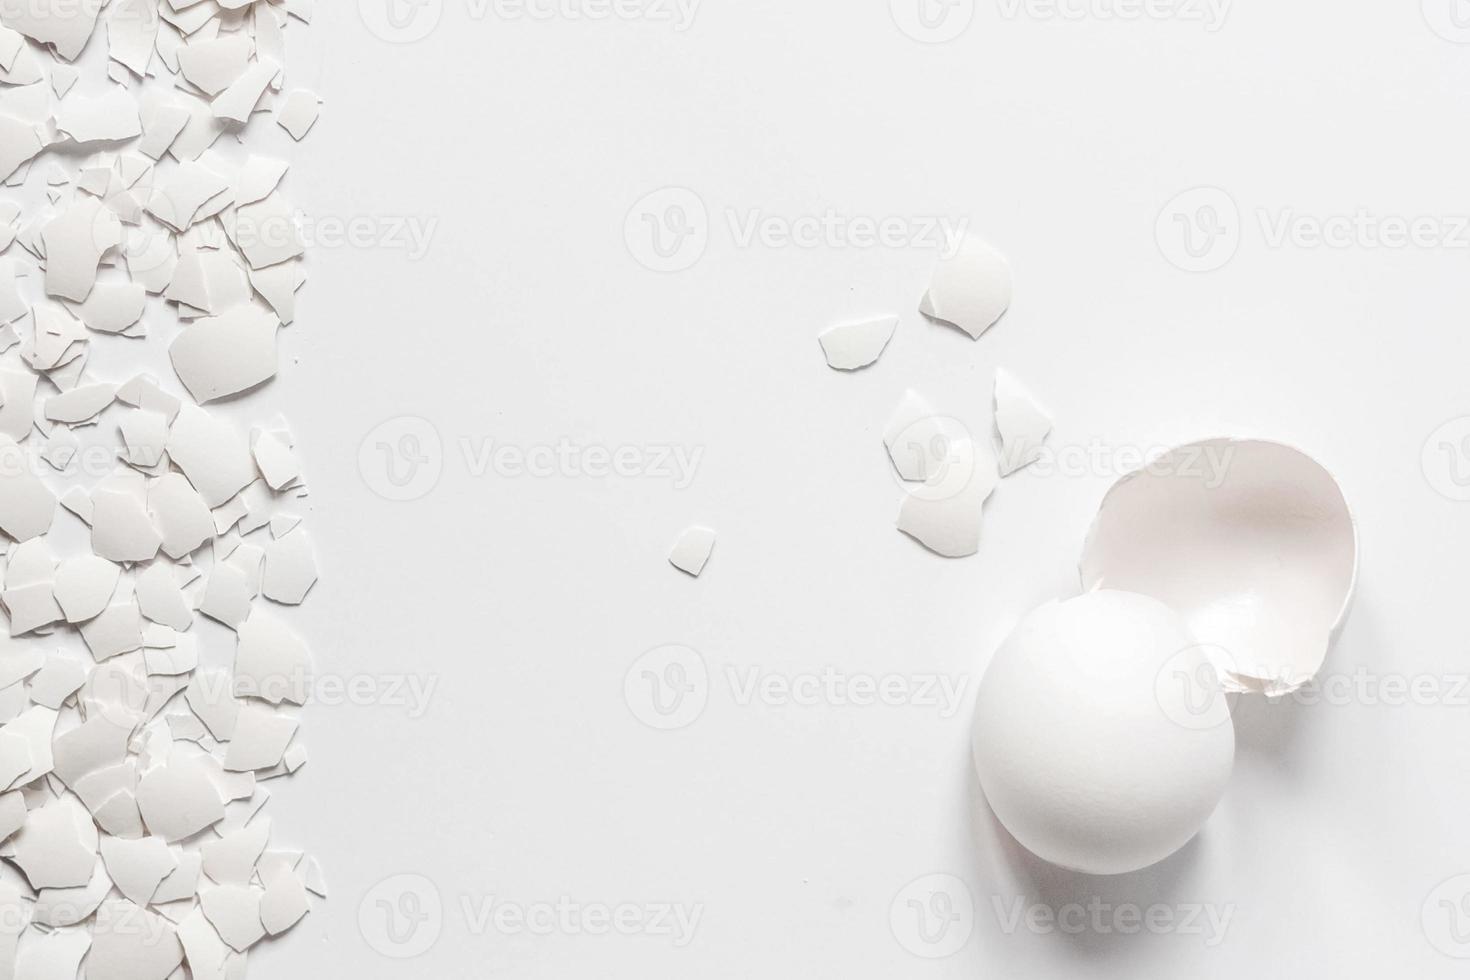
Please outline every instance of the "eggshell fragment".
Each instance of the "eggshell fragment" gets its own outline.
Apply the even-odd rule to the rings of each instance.
[[[1031,395],[1008,371],[999,368],[996,373],[994,392],[995,424],[1001,440],[1000,469],[1002,474],[1007,476],[1029,465],[1040,458],[1044,443],[1052,427],[1052,420]]]
[[[913,482],[925,482],[942,475],[947,463],[958,453],[968,452],[972,441],[967,429],[956,419],[937,413],[928,402],[912,390],[906,390],[884,429],[884,442],[895,469],[902,480]]]
[[[276,121],[284,129],[298,142],[302,140],[318,120],[321,109],[321,100],[319,96],[305,89],[294,89],[288,93],[277,112]]]
[[[100,909],[94,933],[93,944],[87,959],[88,974],[124,980],[165,980],[183,963],[183,951],[174,925],[167,920],[126,900],[111,900]]]
[[[277,365],[276,334],[278,322],[275,316],[247,306],[234,308],[218,316],[199,319],[180,334],[170,348],[171,359],[178,376],[195,400],[202,404],[252,388],[274,377]]]
[[[137,787],[137,802],[149,831],[170,843],[185,839],[222,820],[225,815],[224,802],[205,765],[194,759],[179,757],[151,770],[142,777]]]
[[[25,825],[15,839],[15,860],[34,889],[83,887],[89,881],[98,856],[99,835],[91,817],[76,799],[68,796],[53,801],[30,813]]]
[[[68,622],[77,623],[96,617],[106,608],[116,589],[122,570],[111,562],[93,555],[85,555],[67,559],[58,567],[54,582],[55,597]]]
[[[0,434],[0,531],[17,541],[25,541],[47,532],[53,522],[57,501],[55,496],[37,476],[24,450],[8,435]]]
[[[178,414],[171,429],[167,449],[172,460],[183,472],[209,508],[218,507],[236,494],[255,478],[255,467],[247,444],[229,422],[209,415],[198,409],[186,407]]]
[[[907,493],[901,507],[896,527],[935,553],[948,558],[968,557],[978,552],[984,505],[993,492],[999,480],[994,459],[984,450],[966,440],[951,446],[951,455],[923,485]]]
[[[1299,689],[1316,675],[1347,613],[1355,583],[1357,562],[1356,530],[1346,501],[1335,479],[1319,463],[1297,450],[1275,442],[1219,438],[1180,446],[1120,481],[1107,493],[1088,536],[1080,567],[1085,589],[1120,589],[1152,596],[1178,611],[1199,641],[1208,645],[1229,689],[1280,695]]]
[[[977,339],[1000,319],[1010,305],[1012,293],[1012,273],[1008,261],[994,248],[973,235],[966,234],[954,253],[941,257],[920,308],[923,315],[952,324]]]
[[[669,560],[673,566],[694,577],[698,577],[702,572],[711,554],[716,541],[716,531],[702,527],[690,527],[683,531],[670,553]]]
[[[818,338],[829,366],[836,370],[851,371],[866,367],[877,361],[891,339],[898,323],[898,318],[882,318],[863,322],[835,326],[820,334]]]
[[[1234,731],[1224,696],[1198,699],[1199,689],[1173,682],[1177,673],[1194,674],[1210,662],[1177,614],[1157,600],[1129,593],[1101,591],[1046,605],[1030,614],[998,649],[985,674],[976,701],[973,742],[976,770],[990,808],[1015,839],[1037,856],[1065,868],[1091,874],[1121,874],[1147,867],[1173,854],[1195,836],[1222,798],[1234,761]]]

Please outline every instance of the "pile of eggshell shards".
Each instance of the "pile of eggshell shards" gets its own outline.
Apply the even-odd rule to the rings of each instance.
[[[908,488],[896,523],[899,529],[939,555],[951,558],[973,556],[979,549],[983,508],[1003,476],[1008,476],[1039,460],[1052,426],[1051,418],[1022,384],[1004,370],[997,370],[993,388],[998,455],[990,438],[975,438],[968,427],[958,419],[939,413],[928,401],[912,390],[906,391],[883,430],[883,440],[896,473]],[[927,317],[956,326],[975,340],[997,323],[1011,305],[1012,275],[1009,263],[996,249],[973,235],[965,235],[956,250],[940,259],[919,310]],[[840,371],[857,371],[875,363],[886,348],[900,322],[895,316],[830,327],[817,338],[830,367]]]
[[[285,84],[286,27],[311,20],[310,0],[30,0],[0,5],[0,179],[15,197],[0,201],[0,530],[5,549],[0,609],[0,976],[42,980],[242,977],[248,949],[297,925],[326,887],[316,862],[273,841],[266,781],[298,771],[306,762],[298,715],[310,692],[311,656],[290,619],[317,579],[315,550],[301,519],[307,489],[290,430],[245,395],[277,374],[277,332],[293,320],[305,244],[295,212],[281,192],[288,165],[258,151],[266,139],[287,148],[316,122],[320,99]],[[201,407],[233,395],[230,406]]]

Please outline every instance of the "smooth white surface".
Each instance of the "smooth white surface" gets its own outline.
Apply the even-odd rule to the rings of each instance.
[[[296,621],[324,672],[437,679],[427,710],[317,705],[306,712],[311,764],[273,787],[278,840],[320,857],[333,894],[284,942],[252,955],[252,972],[274,977],[809,977],[1462,976],[1464,967],[1433,946],[1470,869],[1470,710],[1450,679],[1470,671],[1463,607],[1470,509],[1450,499],[1470,461],[1428,437],[1469,410],[1466,249],[1270,246],[1280,215],[1463,215],[1470,52],[1434,34],[1416,3],[1236,4],[1213,34],[1200,23],[1010,18],[988,3],[949,45],[912,42],[883,3],[706,3],[685,33],[666,24],[493,18],[446,0],[438,27],[417,43],[389,46],[367,30],[355,4],[318,4],[314,26],[294,37],[289,81],[328,100],[287,181],[290,198],[318,219],[434,222],[429,250],[313,245],[297,324],[281,334],[282,368],[261,408],[285,411],[301,444],[323,577]],[[1244,702],[1236,773],[1210,830],[1160,868],[1112,880],[1077,878],[1033,861],[978,812],[968,745],[968,683],[959,708],[739,703],[752,668],[761,676],[976,677],[999,640],[1038,603],[1074,591],[1081,540],[1104,491],[1137,457],[1205,431],[1270,435],[1308,448],[1338,475],[1361,523],[1364,560],[1357,607],[1327,667],[1348,689],[1313,703]],[[879,434],[906,386],[987,432],[995,366],[1016,371],[1055,416],[1060,465],[1017,473],[990,500],[980,554],[944,562],[892,528],[899,495]],[[805,215],[966,217],[1013,262],[1015,304],[979,342],[918,315],[932,249],[737,246],[724,209],[791,219]],[[695,939],[475,928],[487,897],[515,904],[701,904]],[[696,479],[473,475],[485,446],[552,446],[700,449]],[[1007,929],[1013,909],[1093,901],[1234,910],[1222,943],[1203,933]],[[683,272],[650,272],[624,244],[632,205],[664,187],[694,188],[714,226],[699,261]],[[1178,230],[1165,205],[1195,187],[1222,187],[1245,223],[1197,260],[1223,268],[1188,274],[1161,252],[1155,229]],[[828,323],[905,311],[880,363],[852,377],[831,372],[812,338]],[[693,723],[660,731],[629,710],[624,680],[702,665],[710,680],[680,706]],[[667,568],[667,544],[694,521],[720,527],[719,558],[697,582]],[[385,909],[413,910],[394,875],[427,877],[419,931],[398,920],[409,963],[383,957]],[[937,890],[959,900],[941,945],[926,945],[914,924]],[[1439,684],[1440,701],[1424,706],[1384,683],[1353,684],[1357,671]],[[427,460],[401,488],[386,482],[380,442]]]
[[[1036,855],[1063,868],[1100,876],[1138,872],[1176,853],[1203,828],[1223,796],[1233,766],[1234,730],[1225,696],[1191,701],[1195,679],[1214,668],[1180,615],[1154,597],[1100,589],[1062,602],[1047,603],[1030,613],[998,649],[987,668],[975,700],[973,744],[977,774],[989,808],[1019,843]]]

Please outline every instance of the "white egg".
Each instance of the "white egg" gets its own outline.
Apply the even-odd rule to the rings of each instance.
[[[975,767],[989,805],[1010,834],[1035,855],[1065,868],[1092,874],[1119,874],[1147,867],[1178,851],[1200,830],[1221,799],[1233,765],[1235,739],[1229,709],[1205,649],[1196,644],[1180,616],[1155,599],[1131,593],[1100,591],[1041,607],[1026,618],[996,652],[980,687],[973,730]]]

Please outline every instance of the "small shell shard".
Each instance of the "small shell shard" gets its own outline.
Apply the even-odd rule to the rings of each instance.
[[[1041,456],[1043,445],[1052,428],[1052,420],[1029,392],[1006,371],[998,369],[996,373],[994,399],[996,428],[1001,440],[1000,471],[1003,476],[1007,476],[1035,462]]]
[[[941,257],[934,273],[929,290],[921,302],[920,311],[928,317],[952,324],[977,339],[999,320],[1009,307],[1012,295],[1012,273],[1008,261],[995,248],[967,233],[954,253]]]
[[[670,564],[694,577],[698,577],[702,572],[712,552],[716,539],[716,532],[710,529],[701,527],[691,527],[682,532],[669,556]]]
[[[861,322],[835,326],[822,333],[818,338],[829,366],[836,370],[851,371],[866,367],[877,361],[890,341],[898,324],[898,318],[883,318]]]

